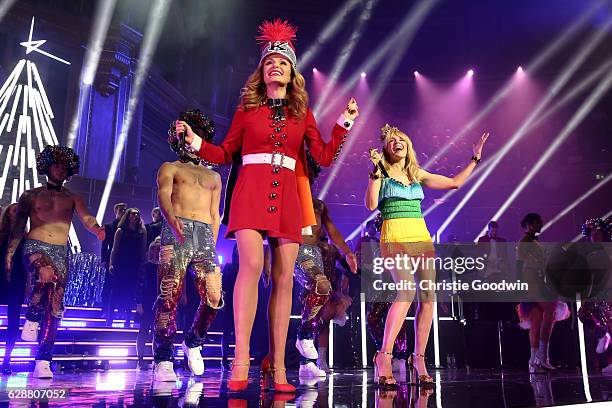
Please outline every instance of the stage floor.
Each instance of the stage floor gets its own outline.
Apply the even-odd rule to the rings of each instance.
[[[612,406],[612,376],[592,375],[586,380],[578,371],[560,370],[552,374],[532,376],[525,372],[492,370],[432,370],[438,383],[430,390],[422,389],[402,383],[396,391],[379,392],[372,383],[372,370],[336,370],[324,381],[299,381],[295,372],[290,373],[290,382],[300,385],[294,397],[271,393],[261,393],[258,382],[252,382],[246,392],[238,394],[227,393],[225,380],[227,373],[217,369],[207,369],[202,377],[191,377],[185,371],[177,370],[180,379],[175,383],[157,383],[152,381],[152,371],[139,371],[135,369],[113,370],[103,372],[67,372],[56,374],[53,380],[37,380],[29,378],[29,373],[18,373],[0,378],[1,406],[8,406],[8,392],[23,389],[65,389],[67,398],[50,402],[48,406],[98,407],[187,407],[192,406],[221,407],[284,407],[413,407],[510,407],[555,406],[594,402],[586,406]],[[12,399],[9,406],[47,406],[45,403],[32,404],[32,399]],[[251,377],[258,376],[258,367],[251,370]]]

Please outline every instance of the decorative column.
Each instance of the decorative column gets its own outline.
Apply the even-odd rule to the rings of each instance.
[[[131,93],[138,50],[143,35],[123,24],[117,27],[111,27],[101,57],[93,87],[82,89],[80,97],[86,100],[74,148],[81,157],[82,166],[81,173],[83,177],[98,179],[107,179],[116,144],[118,140]],[[123,151],[115,181],[132,182],[125,178],[128,169],[138,167],[139,148],[134,150],[134,146],[140,146],[142,114],[141,107],[134,114],[127,145]]]

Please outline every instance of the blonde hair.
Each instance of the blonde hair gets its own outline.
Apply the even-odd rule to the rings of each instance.
[[[414,148],[410,139],[407,135],[396,127],[392,127],[387,123],[381,130],[381,135],[380,137],[383,142],[383,157],[382,162],[384,167],[388,171],[390,167],[390,159],[389,154],[386,149],[389,139],[394,136],[399,138],[406,142],[407,146],[407,154],[403,171],[407,176],[411,183],[415,183],[420,181],[418,177],[418,171],[420,168]]]
[[[238,108],[245,111],[257,108],[267,100],[266,87],[263,77],[263,60],[261,65],[250,75],[241,91],[241,100]],[[308,106],[308,95],[305,88],[305,78],[291,65],[291,80],[287,85],[288,109],[291,116],[299,120],[304,119],[306,115]]]

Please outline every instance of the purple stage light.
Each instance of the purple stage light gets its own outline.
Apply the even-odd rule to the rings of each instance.
[[[29,348],[14,348],[11,355],[14,357],[29,357],[30,355],[31,349]],[[6,350],[5,348],[0,348],[0,356],[5,356]]]
[[[417,77],[420,75],[418,71],[415,70],[414,72],[414,76]]]
[[[317,68],[315,67],[314,66],[312,70],[314,73],[318,72]]]
[[[467,71],[467,76],[469,77],[473,77],[474,73],[474,71],[475,70],[471,69]]]
[[[361,78],[365,78],[366,77],[366,73],[364,72],[363,72],[359,75],[361,75]]]
[[[517,72],[522,73],[524,71],[522,67],[523,66],[518,66],[517,71]]]

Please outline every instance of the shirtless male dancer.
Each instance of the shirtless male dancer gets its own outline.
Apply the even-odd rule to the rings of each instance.
[[[158,283],[160,293],[155,303],[154,343],[155,381],[176,381],[177,377],[173,369],[174,339],[176,331],[176,311],[182,293],[187,269],[192,272],[201,301],[190,330],[185,333],[182,349],[187,357],[190,370],[200,376],[204,371],[201,347],[209,327],[223,303],[221,293],[221,273],[217,261],[215,249],[220,223],[219,209],[221,186],[220,174],[200,165],[200,159],[185,150],[173,123],[168,133],[168,142],[172,150],[177,153],[179,161],[163,163],[158,172],[158,200],[164,218],[161,235],[160,261],[158,269]],[[181,114],[180,120],[187,122],[196,134],[211,142],[214,135],[214,124],[197,109]]]
[[[317,367],[315,363],[319,356],[314,344],[314,339],[320,329],[323,307],[331,298],[332,286],[325,273],[321,252],[318,245],[324,230],[344,256],[352,272],[357,273],[357,259],[344,240],[342,236],[330,217],[328,209],[323,201],[316,199],[313,201],[317,225],[312,226],[312,235],[302,235],[304,244],[300,245],[296,262],[295,277],[303,289],[302,296],[302,320],[297,334],[296,346],[302,357],[300,362],[299,377],[326,377],[326,372]],[[321,168],[308,153],[307,157],[309,178],[312,185]]]
[[[57,330],[64,312],[64,291],[68,280],[67,261],[67,243],[72,218],[75,213],[85,227],[101,241],[105,238],[105,230],[97,222],[94,216],[90,214],[82,198],[64,186],[64,182],[79,171],[79,157],[71,148],[48,145],[36,158],[37,171],[48,178],[46,186],[35,188],[24,192],[19,198],[15,226],[11,233],[5,261],[7,275],[12,269],[12,258],[23,236],[28,219],[30,223],[30,231],[26,234],[23,249],[23,259],[31,284],[31,295],[21,338],[26,341],[36,341],[38,336],[38,327],[42,328],[35,360],[34,378],[52,378],[53,374],[50,369],[50,363]]]

